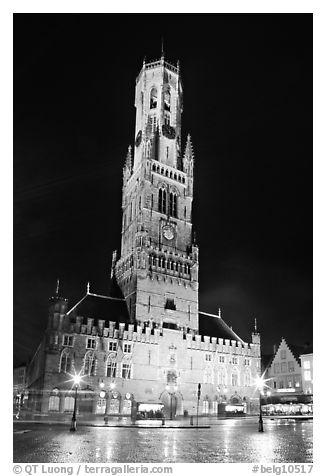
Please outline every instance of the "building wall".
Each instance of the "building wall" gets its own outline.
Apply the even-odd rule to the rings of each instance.
[[[304,354],[300,356],[301,363],[302,381],[302,389],[305,394],[313,394],[313,355],[312,353],[310,354]]]
[[[171,399],[170,392],[175,395],[177,402],[176,414],[182,414],[185,410],[190,414],[196,413],[198,383],[201,383],[201,396],[199,414],[217,412],[217,403],[228,402],[235,398],[240,403],[246,402],[248,412],[256,412],[258,407],[258,396],[253,382],[260,373],[260,348],[258,344],[243,345],[239,342],[199,336],[185,335],[182,331],[163,328],[153,330],[149,327],[128,325],[126,329],[122,324],[119,329],[115,329],[113,321],[110,328],[104,328],[102,336],[98,332],[98,327],[83,328],[84,333],[66,332],[55,330],[48,334],[46,351],[42,405],[42,411],[47,412],[57,396],[60,402],[54,411],[65,412],[65,398],[69,404],[69,398],[73,396],[73,384],[72,377],[75,372],[84,374],[80,388],[80,406],[81,412],[87,411],[93,413],[102,412],[103,408],[97,406],[101,391],[105,392],[105,410],[110,411],[110,401],[115,398],[120,403],[112,407],[115,413],[130,413],[124,401],[133,399],[138,402],[163,402],[167,416]],[[84,357],[89,351],[95,359],[93,369],[88,376]],[[116,376],[107,376],[107,367],[108,361],[116,362]],[[71,365],[64,369],[60,365],[63,353],[69,353]],[[122,376],[123,364],[130,365],[129,379]],[[86,349],[88,338],[95,339],[95,349]],[[62,345],[67,336],[71,336],[71,345]],[[116,346],[116,350],[110,350],[110,343]],[[130,345],[130,352],[126,351],[125,345]]]

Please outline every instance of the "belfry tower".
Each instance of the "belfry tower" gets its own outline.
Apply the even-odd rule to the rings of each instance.
[[[131,322],[149,322],[173,328],[187,328],[198,332],[198,249],[193,239],[192,226],[193,174],[194,158],[191,140],[189,135],[182,155],[181,144],[182,85],[179,68],[167,63],[163,55],[159,61],[144,63],[136,81],[135,99],[136,119],[134,150],[129,146],[123,171],[121,256],[115,265],[115,277],[127,301]]]

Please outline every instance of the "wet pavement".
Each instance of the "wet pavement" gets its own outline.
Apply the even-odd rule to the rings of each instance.
[[[312,421],[288,420],[264,420],[264,433],[259,433],[257,417],[245,419],[215,420],[204,420],[199,423],[211,425],[208,429],[184,428],[116,428],[79,426],[77,432],[70,432],[68,426],[55,424],[18,423],[14,425],[14,462],[39,463],[141,463],[181,463],[229,462],[294,463],[312,463]]]

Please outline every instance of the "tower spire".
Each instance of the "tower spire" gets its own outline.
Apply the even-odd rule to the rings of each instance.
[[[128,148],[128,150],[125,163],[127,168],[128,167],[131,171],[132,166],[132,162],[131,145],[129,145]]]
[[[56,294],[58,297],[59,292],[59,288],[60,282],[58,277],[56,287]]]
[[[254,332],[257,333],[257,320],[258,319],[254,318]]]
[[[165,38],[161,37],[161,59],[164,59],[164,39]]]

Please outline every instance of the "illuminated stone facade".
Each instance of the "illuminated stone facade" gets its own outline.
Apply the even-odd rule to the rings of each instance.
[[[182,84],[178,67],[167,63],[163,57],[159,61],[144,63],[136,82],[135,106],[136,110],[135,148],[129,147],[123,171],[121,256],[113,255],[111,279],[122,292],[121,297],[101,296],[90,291],[89,285],[84,297],[72,307],[58,293],[51,299],[48,326],[45,336],[29,367],[30,408],[44,412],[71,412],[73,404],[71,374],[82,372],[83,376],[79,393],[79,413],[130,415],[132,406],[140,402],[156,404],[161,403],[166,416],[196,414],[198,384],[201,384],[199,414],[223,414],[226,405],[237,405],[237,410],[255,413],[258,409],[258,397],[254,382],[260,374],[260,338],[258,332],[252,333],[252,343],[245,343],[223,320],[219,311],[217,315],[198,312],[198,278],[199,252],[192,229],[192,214],[194,155],[189,134],[182,155],[181,140]]]

